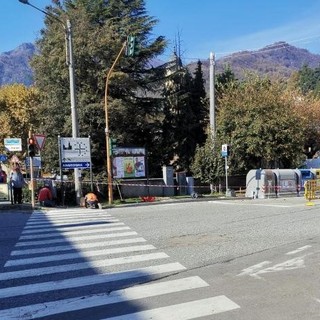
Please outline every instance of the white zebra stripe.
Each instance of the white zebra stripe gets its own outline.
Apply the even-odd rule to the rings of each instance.
[[[79,226],[72,226],[66,227],[62,226],[60,227],[55,225],[51,227],[47,228],[39,228],[35,230],[26,230],[22,232],[22,235],[31,234],[52,233],[57,233],[80,230],[94,229],[98,229],[104,227],[111,228],[109,227],[117,226],[121,226],[125,224],[122,222],[111,223],[105,222],[101,222],[103,223],[95,224],[87,224]]]
[[[25,230],[40,228],[45,227],[50,227],[61,226],[70,224],[70,225],[83,223],[85,222],[89,223],[98,222],[119,222],[119,219],[114,218],[110,218],[106,219],[107,218],[100,219],[102,218],[88,219],[81,219],[77,218],[76,221],[69,219],[71,220],[64,220],[52,222],[48,221],[44,222],[28,223],[26,225],[24,229]]]
[[[69,231],[61,231],[53,233],[41,235],[37,234],[35,235],[24,235],[19,238],[19,240],[44,239],[60,236],[61,237],[65,237],[66,235],[75,234],[79,235],[79,231],[77,230],[71,230]],[[99,227],[93,231],[97,233],[100,232],[109,232],[125,230],[130,230],[130,228],[128,227],[123,227],[103,226],[97,226]],[[92,234],[92,230],[87,227],[81,234],[82,235],[88,234]]]
[[[44,267],[28,269],[24,270],[0,273],[0,281],[8,280],[12,279],[25,278],[42,275],[47,275],[80,270],[91,269],[93,268],[97,270],[97,272],[104,272],[104,269],[111,266],[127,264],[136,263],[154,260],[170,258],[167,254],[161,252],[159,253],[151,253],[117,258],[97,260],[93,260],[85,262],[61,265],[57,266]]]
[[[133,231],[129,231],[131,232],[123,232],[107,234],[87,234],[89,235],[82,233],[82,235],[80,236],[68,236],[61,239],[42,240],[26,241],[21,241],[16,244],[15,247],[35,246],[62,243],[68,242],[68,241],[73,243],[80,242],[97,239],[98,238],[102,240],[106,239],[122,237],[137,235],[137,232]]]
[[[139,246],[133,246],[116,248],[106,249],[101,249],[93,251],[86,251],[67,254],[49,255],[51,256],[38,257],[22,259],[8,260],[4,267],[9,267],[22,265],[35,264],[40,263],[57,261],[75,259],[90,259],[93,257],[104,255],[132,252],[140,251],[155,250],[156,248],[152,245],[141,245]]]
[[[127,271],[96,275],[73,278],[57,281],[52,281],[46,282],[12,287],[0,289],[0,298],[6,298],[25,295],[52,291],[79,287],[91,285],[95,285],[105,283],[123,280],[138,278],[146,276],[150,277],[165,273],[171,273],[187,269],[179,263],[170,263],[168,264],[160,265],[136,269],[128,270]]]
[[[174,319],[185,320],[196,319],[201,317],[208,316],[240,308],[240,306],[235,303],[231,300],[224,296],[215,297],[199,300],[164,307],[143,311],[130,314],[113,317],[102,320],[130,320],[134,319],[145,320],[163,320]]]
[[[53,215],[47,215],[39,217],[36,217],[36,218],[32,216],[28,219],[28,222],[34,222],[32,223],[41,222],[55,221],[66,220],[71,220],[84,219],[111,218],[112,216],[108,214],[91,215],[85,214],[80,214],[66,215],[57,214]]]
[[[92,248],[100,246],[109,246],[127,244],[133,243],[146,242],[147,241],[143,238],[136,238],[116,240],[102,241],[104,240],[100,238],[102,237],[97,237],[95,242],[72,244],[60,246],[50,247],[38,248],[34,249],[16,250],[11,252],[11,256],[27,255],[34,254],[49,253],[65,251],[72,250],[80,250]]]
[[[30,318],[35,319],[48,316],[56,315],[64,312],[68,312],[80,310],[128,301],[152,297],[199,288],[210,286],[198,276],[190,277],[181,279],[143,285],[138,286],[106,293],[84,296],[61,300],[14,308],[0,311],[0,319],[12,319],[29,320]]]

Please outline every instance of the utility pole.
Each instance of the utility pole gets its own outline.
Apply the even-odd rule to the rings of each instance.
[[[215,57],[213,52],[210,52],[210,58],[209,63],[210,61],[210,67],[209,71],[210,75],[210,121],[210,129],[211,139],[214,144],[216,126],[215,123],[215,73]],[[213,193],[213,185],[211,182],[210,187],[211,193]]]
[[[75,86],[74,63],[73,53],[72,34],[71,24],[70,20],[67,20],[65,29],[66,35],[66,49],[67,63],[69,71],[70,93],[71,110],[72,128],[72,138],[76,138],[79,136],[78,119],[77,111],[76,107]],[[75,184],[76,202],[79,206],[80,202],[81,192],[81,187],[79,179],[79,169],[74,167],[74,178]]]
[[[19,0],[19,2],[28,5],[36,10],[41,12],[50,18],[55,20],[59,22],[63,28],[65,33],[66,51],[66,64],[69,70],[70,94],[71,109],[72,131],[72,138],[76,138],[79,136],[78,119],[77,111],[76,106],[75,82],[73,54],[72,35],[72,30],[71,23],[69,19],[66,22],[66,24],[57,16],[30,3],[29,0]],[[80,204],[81,190],[81,185],[79,181],[79,169],[74,167],[74,176],[76,196],[76,200],[77,204]]]
[[[30,166],[30,183],[31,197],[31,201],[32,209],[36,208],[35,207],[35,187],[34,174],[33,157],[34,155],[29,152]],[[32,131],[32,127],[29,131],[28,138],[28,150],[30,147],[29,148],[30,139],[32,139],[32,144],[34,144]]]
[[[210,55],[210,127],[212,140],[214,139],[215,135],[216,126],[215,121],[215,57],[213,52],[211,52]]]

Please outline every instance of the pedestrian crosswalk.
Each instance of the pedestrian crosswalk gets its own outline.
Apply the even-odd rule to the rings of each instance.
[[[77,209],[56,210],[34,212],[28,221],[9,259],[0,274],[0,320],[13,319],[85,319],[144,320],[148,319],[167,320],[180,320],[195,319],[206,316],[210,318],[215,314],[235,311],[241,307],[224,295],[212,295],[209,284],[196,275],[184,275],[186,268],[178,262],[174,261],[165,253],[160,251],[123,223],[103,210]]]

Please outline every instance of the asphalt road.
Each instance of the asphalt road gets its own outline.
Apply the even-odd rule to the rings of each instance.
[[[27,213],[1,212],[0,235],[1,262],[0,285],[0,319],[84,319],[88,320],[105,319],[141,320],[150,319],[174,319],[299,320],[320,319],[319,263],[320,235],[320,200],[314,200],[314,206],[307,206],[303,198],[258,200],[230,200],[174,202],[160,204],[117,208],[106,210],[72,209]]]
[[[138,216],[133,208],[131,211],[118,209],[114,214],[153,244],[184,265],[191,272],[198,275],[215,289],[217,295],[225,295],[241,307],[237,310],[217,315],[213,319],[253,319],[257,320],[282,319],[320,319],[320,295],[319,286],[320,264],[320,200],[314,200],[315,206],[306,206],[306,201],[302,198],[251,200],[224,200],[204,202],[190,202],[183,204],[171,204],[139,209]]]

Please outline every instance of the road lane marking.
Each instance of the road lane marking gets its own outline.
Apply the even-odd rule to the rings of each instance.
[[[209,286],[204,280],[197,276],[191,277],[157,283],[136,286],[125,289],[114,291],[110,293],[103,293],[61,300],[14,308],[0,311],[0,319],[33,319],[59,314],[61,313],[75,311],[117,303],[153,297],[172,293],[201,288]]]
[[[100,258],[103,260],[93,260],[79,263],[67,264],[62,264],[58,266],[43,267],[28,269],[17,271],[11,271],[0,273],[0,281],[8,280],[13,279],[33,277],[36,276],[51,275],[59,273],[74,271],[88,269],[92,269],[98,272],[104,272],[106,268],[111,266],[129,264],[169,258],[168,254],[161,252],[157,253],[152,253],[129,256],[117,258],[108,259]]]
[[[52,227],[52,228],[61,226],[62,227],[66,225],[75,226],[85,223],[89,223],[93,224],[98,222],[107,223],[119,222],[119,219],[112,218],[106,219],[102,219],[98,217],[93,219],[84,218],[82,219],[77,218],[76,221],[69,219],[71,220],[63,220],[59,221],[51,222],[47,220],[46,222],[41,222],[27,223],[25,227],[24,226],[24,230],[39,229],[47,227]]]
[[[235,303],[231,300],[224,296],[215,297],[199,300],[164,307],[148,310],[138,312],[104,319],[102,320],[131,320],[135,319],[144,320],[163,320],[174,319],[185,320],[194,319],[206,316],[210,316],[216,314],[237,309],[241,307]]]
[[[243,270],[238,276],[248,275],[257,279],[262,279],[261,275],[263,274],[270,273],[279,272],[297,269],[305,268],[305,262],[304,258],[307,256],[311,255],[314,253],[311,253],[291,259],[274,265],[264,269],[259,270],[259,266],[262,267],[267,263],[271,263],[269,261],[265,261],[261,263],[251,267]]]
[[[246,275],[258,278],[260,279],[262,277],[256,276],[257,271],[264,267],[265,266],[272,263],[269,261],[264,261],[262,262],[257,264],[242,270],[242,272],[236,276],[242,276]]]
[[[19,242],[21,240],[42,239],[50,238],[55,237],[65,237],[65,235],[75,234],[79,234],[79,230],[72,230],[68,231],[61,231],[48,234],[38,235],[40,234],[32,235],[24,235],[19,238]],[[94,232],[109,232],[125,230],[130,230],[130,227],[126,227],[126,226],[122,227],[104,226],[97,226],[99,227],[95,228]],[[88,234],[92,234],[92,227],[86,229],[80,234],[83,235]]]
[[[248,203],[244,203],[236,201],[222,201],[218,200],[220,201],[208,201],[208,203],[217,204],[231,205],[236,206],[242,205],[244,206],[248,205],[253,206],[260,206],[269,207],[286,208],[290,208],[298,205],[276,205],[270,204],[254,203],[250,202],[250,204]]]
[[[90,259],[94,257],[113,254],[133,252],[142,251],[153,250],[157,249],[152,245],[141,245],[137,246],[133,246],[105,249],[105,248],[93,251],[86,251],[73,253],[52,255],[40,257],[28,258],[20,259],[8,260],[4,267],[9,267],[22,265],[35,264],[47,262],[59,261],[63,260],[82,259]]]
[[[54,213],[56,214],[43,214],[39,215],[37,214],[33,214],[29,219],[29,221],[48,221],[48,220],[52,221],[64,219],[74,219],[72,220],[83,218],[98,218],[98,217],[102,218],[109,217],[113,217],[109,214],[94,214],[94,215],[86,213],[77,214],[73,214],[67,213],[69,214]]]
[[[11,252],[11,256],[27,255],[34,254],[49,253],[65,251],[74,250],[80,250],[100,247],[103,246],[109,246],[127,244],[135,243],[146,242],[147,240],[143,238],[136,238],[116,240],[103,241],[100,237],[96,237],[96,242],[72,243],[70,244],[51,247],[44,247],[32,249],[28,248],[23,250],[15,250]]]
[[[295,255],[293,254],[299,253],[312,247],[311,245],[308,245],[301,247],[297,249],[286,253],[286,255]]]
[[[40,235],[43,233],[49,234],[54,233],[63,233],[71,231],[98,229],[103,227],[107,227],[107,228],[115,226],[122,226],[125,224],[122,222],[115,222],[117,223],[109,222],[102,222],[98,224],[93,224],[89,223],[84,225],[78,226],[66,226],[68,227],[61,226],[57,226],[53,225],[52,227],[44,228],[39,228],[35,230],[26,230],[21,233],[22,235],[31,234],[35,234]]]
[[[159,265],[142,268],[134,269],[118,272],[79,277],[56,281],[52,281],[18,286],[0,289],[0,299],[26,295],[65,289],[76,288],[85,286],[94,285],[117,281],[148,277],[149,281],[153,277],[166,273],[178,272],[187,269],[179,263],[168,263],[170,264]]]
[[[54,244],[70,242],[73,243],[94,240],[98,238],[102,240],[113,238],[123,237],[137,235],[137,232],[133,231],[129,231],[131,232],[123,232],[107,234],[93,234],[92,236],[92,233],[87,234],[83,233],[80,235],[73,236],[73,235],[66,236],[62,238],[55,239],[27,241],[22,241],[17,243],[15,246],[16,247],[34,246],[43,245]]]

